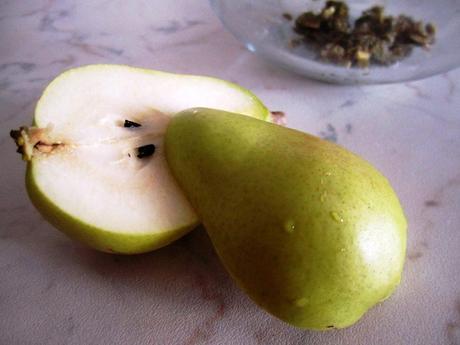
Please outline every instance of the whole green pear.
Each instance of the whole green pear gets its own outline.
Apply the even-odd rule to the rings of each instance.
[[[295,326],[312,329],[342,328],[352,325],[371,307],[388,297],[400,282],[406,250],[406,220],[398,199],[386,178],[367,162],[337,145],[304,133],[240,115],[206,108],[197,108],[184,111],[172,118],[165,135],[165,152],[170,168],[204,225],[223,264],[240,287],[260,306],[277,317]]]

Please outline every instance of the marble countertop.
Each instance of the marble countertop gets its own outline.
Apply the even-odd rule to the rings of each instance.
[[[354,344],[460,344],[460,70],[416,82],[379,86],[335,86],[308,80],[268,65],[244,49],[220,24],[205,0],[155,1],[98,0],[94,1],[56,0],[0,1],[0,150],[3,158],[0,170],[0,344]],[[8,135],[8,130],[31,122],[34,106],[45,85],[63,69],[91,63],[119,63],[180,73],[204,74],[234,81],[252,90],[270,109],[286,112],[288,125],[337,142],[371,161],[389,178],[400,197],[409,221],[408,254],[402,283],[392,298],[374,308],[354,327],[322,333],[295,329],[268,315],[256,306],[236,287],[221,265],[204,230],[199,228],[170,246],[148,254],[126,257],[98,253],[70,240],[44,221],[28,200],[24,185],[24,167]]]

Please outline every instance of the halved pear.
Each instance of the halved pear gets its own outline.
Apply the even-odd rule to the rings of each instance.
[[[11,133],[28,163],[26,177],[27,190],[33,203],[46,219],[61,231],[100,251],[128,254],[146,252],[163,246],[179,238],[193,228],[200,221],[170,173],[164,154],[163,136],[171,116],[180,111],[191,107],[200,106],[232,111],[265,120],[269,120],[269,112],[261,102],[249,91],[232,83],[208,77],[173,74],[118,65],[90,65],[66,71],[56,78],[45,90],[36,107],[33,127],[20,129]]]

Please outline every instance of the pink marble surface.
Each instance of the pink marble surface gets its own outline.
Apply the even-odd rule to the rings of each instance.
[[[460,344],[460,70],[416,82],[382,86],[336,86],[310,81],[268,65],[249,53],[224,29],[213,15],[206,1],[135,1],[5,0],[0,2],[0,147],[3,159],[0,170],[0,344],[363,344]],[[16,154],[7,130],[30,122],[34,105],[45,85],[64,68],[100,62],[126,64],[181,73],[205,74],[231,80],[251,89],[273,110],[285,111],[288,125],[335,141],[368,159],[388,176],[400,196],[409,220],[408,258],[402,283],[392,298],[373,309],[356,325],[347,329],[321,333],[292,328],[259,309],[235,286],[222,267],[204,230],[200,228],[168,247],[146,255],[123,257],[97,253],[71,241],[44,221],[28,201],[23,182],[24,165]]]

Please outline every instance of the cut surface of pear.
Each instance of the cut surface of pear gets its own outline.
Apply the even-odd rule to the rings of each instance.
[[[34,204],[47,219],[62,231],[99,250],[126,254],[145,252],[165,245],[185,234],[198,223],[198,218],[172,177],[164,157],[163,136],[172,115],[181,110],[195,106],[204,106],[229,110],[266,120],[269,113],[260,101],[247,90],[229,82],[207,77],[172,74],[118,65],[91,65],[65,71],[48,85],[39,101],[35,110],[34,127],[21,129],[12,134],[28,163],[26,181],[29,194]],[[149,148],[148,154],[140,153],[143,147]]]
[[[406,250],[406,220],[398,199],[386,178],[367,162],[337,145],[298,131],[231,113],[208,109],[194,109],[177,114],[170,123],[165,136],[165,151],[170,168],[202,221],[223,264],[240,287],[259,305],[277,317],[295,326],[320,330],[351,326],[370,308],[389,296],[400,282]]]

